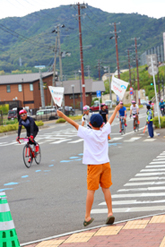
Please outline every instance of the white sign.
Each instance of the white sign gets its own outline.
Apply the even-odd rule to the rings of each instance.
[[[64,87],[55,87],[49,86],[49,89],[54,102],[56,104],[59,106],[61,106],[62,101],[64,92]]]
[[[113,76],[115,75],[113,75],[111,83],[111,90],[113,90],[113,91],[120,99],[120,101],[123,97],[129,83],[115,77]]]
[[[155,76],[158,72],[158,67],[154,66],[152,67],[154,68],[150,67],[148,69],[148,73],[153,76],[154,74]]]

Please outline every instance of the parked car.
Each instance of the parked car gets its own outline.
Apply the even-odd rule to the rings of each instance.
[[[50,109],[42,109],[37,111],[36,114],[36,115],[31,116],[35,119],[34,120],[40,121],[41,120],[45,121],[47,120],[51,120],[58,119],[58,115],[57,114],[56,109],[52,108]]]
[[[75,109],[74,111],[73,107],[69,106],[65,106],[65,114],[69,116],[70,115],[75,115]],[[60,107],[59,110],[63,112],[63,107]]]
[[[90,107],[90,111],[92,112],[95,111],[99,111],[99,103],[94,103],[94,105]],[[106,104],[106,109],[108,109],[108,106]],[[101,105],[101,104],[100,103],[100,105]]]
[[[8,120],[12,120],[17,119],[17,110],[9,110],[8,113]]]
[[[140,103],[143,105],[147,105],[147,101],[142,99],[141,98]]]

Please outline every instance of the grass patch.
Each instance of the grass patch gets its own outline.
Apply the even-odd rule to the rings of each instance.
[[[78,116],[69,116],[69,118],[75,121],[76,120],[81,120],[82,119],[82,115]],[[60,118],[55,122],[58,123],[64,123],[67,121],[62,118]]]

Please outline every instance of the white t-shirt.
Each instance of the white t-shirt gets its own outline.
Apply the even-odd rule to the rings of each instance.
[[[79,126],[78,132],[77,135],[82,138],[84,139],[84,145],[83,160],[83,164],[89,165],[88,164],[94,165],[98,165],[109,162],[108,151],[108,134],[110,134],[111,130],[111,125],[108,123],[107,123],[99,130],[89,129],[82,127],[84,126]]]
[[[137,113],[137,109],[139,109],[138,105],[136,103],[135,107],[132,105],[131,104],[130,110],[132,110],[132,114],[136,114]]]
[[[85,122],[85,125],[83,126],[88,126],[90,121],[90,118],[92,114],[90,112],[87,116],[87,114],[84,114],[82,118],[82,122]]]

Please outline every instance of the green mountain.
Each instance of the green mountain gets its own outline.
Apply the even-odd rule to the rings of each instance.
[[[74,78],[74,71],[80,70],[80,54],[79,41],[78,14],[77,6],[64,5],[57,8],[42,10],[23,17],[13,17],[5,18],[0,20],[0,71],[5,71],[5,73],[10,73],[15,70],[23,71],[31,70],[35,72],[34,66],[39,65],[46,65],[46,70],[50,70],[54,60],[55,38],[57,34],[53,31],[58,24],[66,26],[60,30],[61,51],[65,51],[71,53],[71,57],[67,56],[62,59],[63,75],[67,75],[67,78]],[[135,56],[134,38],[141,37],[138,41],[138,50],[139,54],[152,47],[162,43],[162,34],[165,30],[165,18],[157,19],[135,13],[129,14],[117,14],[105,12],[99,9],[89,6],[81,11],[83,51],[85,74],[87,77],[87,71],[86,66],[90,65],[90,75],[98,79],[98,63],[101,62],[101,66],[111,65],[111,72],[116,70],[116,52],[115,39],[110,39],[113,35],[114,27],[113,22],[120,23],[117,27],[117,31],[121,31],[118,35],[118,45],[120,69],[128,68],[128,60],[126,50],[131,47],[131,65],[135,66],[133,59]],[[57,58],[57,68],[59,71],[59,62]],[[103,68],[101,68],[101,75],[104,73]]]

